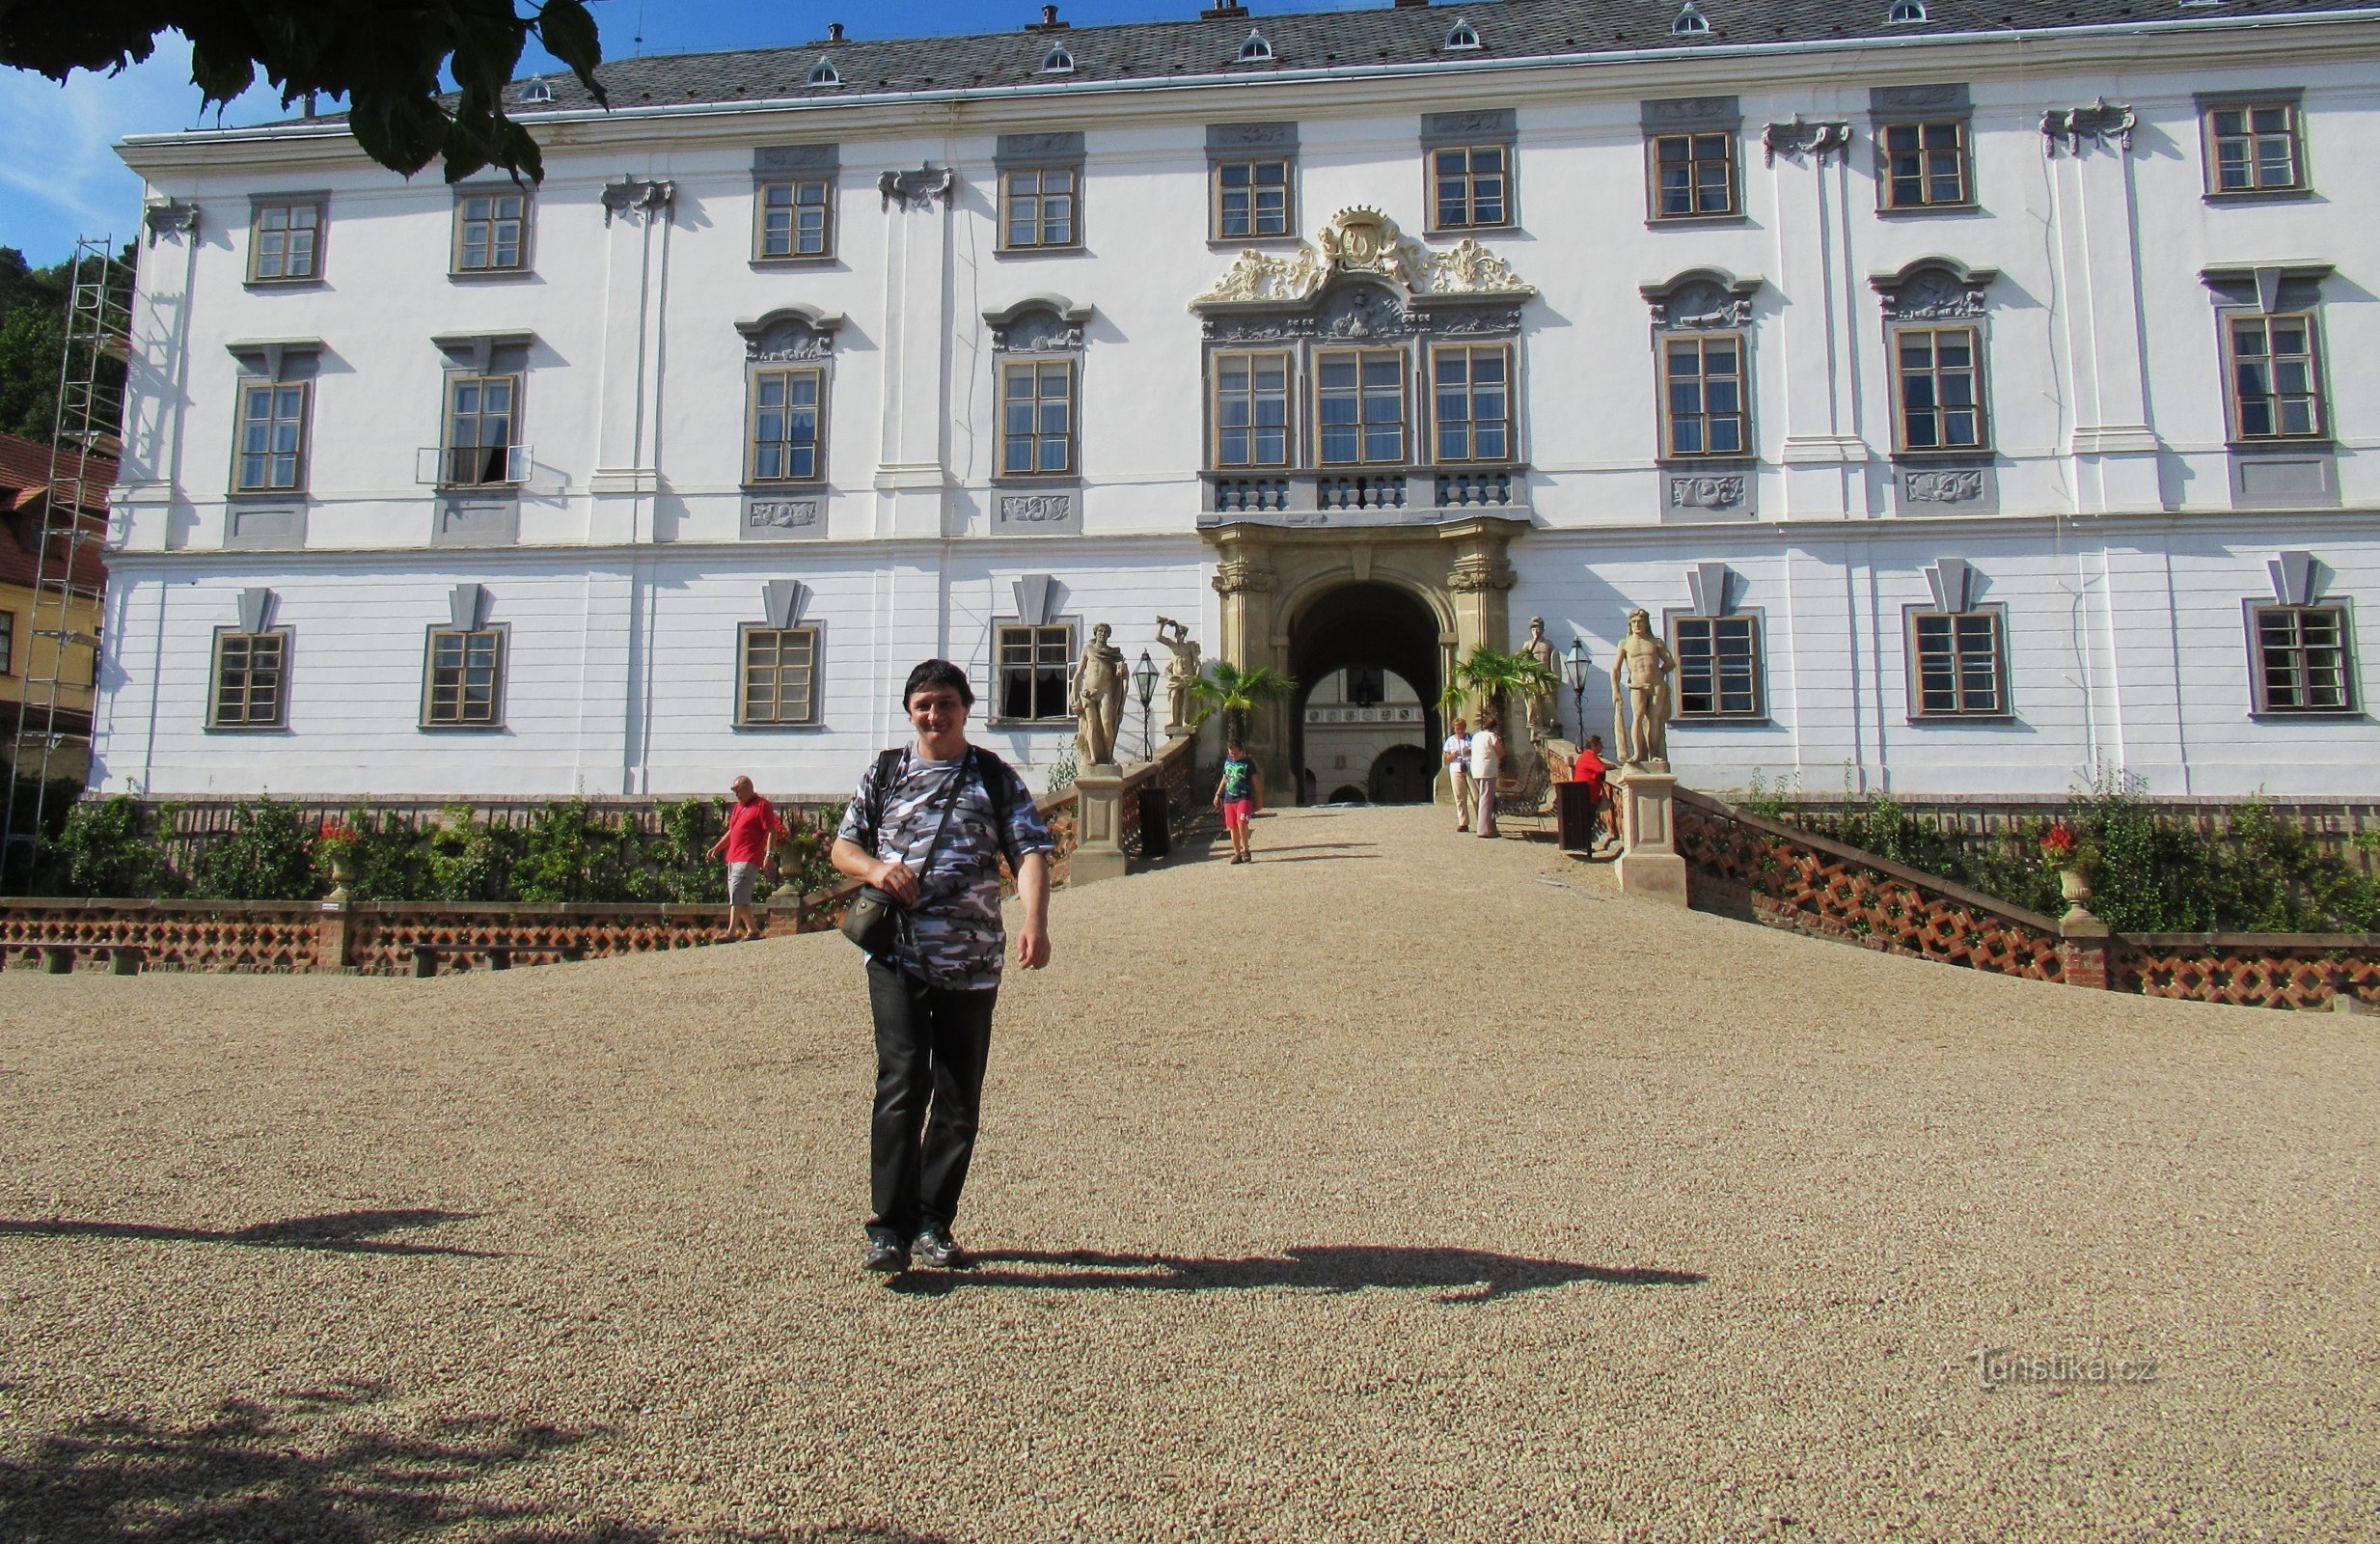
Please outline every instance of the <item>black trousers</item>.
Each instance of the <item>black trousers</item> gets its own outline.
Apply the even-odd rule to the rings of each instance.
[[[870,1141],[873,1216],[866,1227],[870,1236],[904,1246],[922,1229],[950,1227],[971,1164],[997,990],[954,990],[927,985],[874,958],[866,967],[879,1062]]]

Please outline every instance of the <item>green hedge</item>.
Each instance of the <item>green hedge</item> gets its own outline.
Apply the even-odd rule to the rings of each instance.
[[[2119,778],[2072,794],[2060,817],[2072,832],[2094,891],[2089,908],[2120,933],[2223,931],[2298,933],[2380,932],[2380,887],[2360,867],[2279,815],[2265,798],[2249,798],[2233,808],[2226,831],[2210,836],[2162,813]],[[2054,918],[2067,906],[2060,891],[2060,867],[2040,846],[2050,819],[2027,820],[2018,830],[1983,836],[1943,828],[1912,813],[1886,795],[1814,810],[1784,790],[1764,788],[1758,779],[1740,804],[1752,813],[1792,823],[1869,852]],[[2371,851],[2375,835],[2366,832],[2357,844]]]
[[[351,835],[348,894],[359,901],[725,902],[725,868],[703,854],[725,829],[726,800],[714,798],[662,803],[649,831],[640,819],[569,799],[546,804],[527,826],[489,825],[460,803],[429,817],[358,808],[342,817]],[[273,900],[316,900],[334,886],[325,839],[344,840],[332,824],[314,825],[295,805],[265,798],[233,806],[230,832],[203,841],[185,870],[173,866],[159,832],[170,829],[178,808],[119,797],[75,803],[42,842],[30,892],[44,896]],[[827,854],[839,809],[786,814],[792,838],[780,847],[780,883],[806,894],[834,881]],[[776,887],[763,877],[756,892],[763,900]]]

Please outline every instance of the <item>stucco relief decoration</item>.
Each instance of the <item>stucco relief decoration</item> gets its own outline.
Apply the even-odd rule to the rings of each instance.
[[[1430,256],[1402,233],[1393,220],[1368,206],[1340,210],[1318,234],[1317,240],[1326,265],[1331,272],[1379,274],[1417,292],[1424,289],[1430,265]]]
[[[992,346],[996,352],[1031,352],[1077,351],[1083,347],[1083,327],[1081,321],[1064,317],[1052,310],[1035,309],[1020,313],[1012,321],[993,326]]]
[[[1904,474],[1904,496],[1912,502],[1947,504],[1966,502],[1982,498],[1983,488],[1983,473],[1979,469],[1910,471]]]
[[[1766,124],[1763,134],[1764,163],[1772,167],[1779,153],[1793,159],[1809,158],[1821,166],[1829,155],[1842,156],[1847,155],[1851,140],[1851,127],[1847,122],[1805,122],[1797,112],[1790,123],[1773,123]]]
[[[1062,522],[1070,518],[1073,508],[1073,495],[1064,493],[1002,494],[999,503],[999,517],[1003,523],[1032,523]]]
[[[1985,315],[1987,289],[1998,273],[1992,269],[1955,271],[1941,262],[1931,262],[1902,276],[1871,280],[1880,293],[1885,318],[1900,321],[1974,318]]]
[[[1210,584],[1218,593],[1227,594],[1271,592],[1275,586],[1275,576],[1272,570],[1248,560],[1234,558],[1221,561]]]
[[[1416,295],[1458,294],[1535,295],[1536,290],[1519,279],[1509,262],[1469,238],[1444,253],[1433,253],[1404,234],[1392,219],[1366,206],[1341,210],[1317,234],[1316,240],[1282,255],[1244,249],[1213,287],[1193,299],[1191,305],[1301,301],[1311,298],[1331,276],[1348,273],[1376,275]]]
[[[1649,292],[1647,297],[1655,325],[1674,330],[1738,328],[1751,323],[1753,303],[1744,289],[1727,287],[1714,280],[1699,279],[1681,284],[1665,291]]]
[[[937,168],[927,165],[916,170],[887,170],[879,179],[881,207],[889,210],[896,206],[903,211],[925,208],[938,199],[947,206],[954,196],[957,175],[952,168]]]
[[[782,529],[807,529],[817,524],[821,511],[821,502],[816,499],[788,499],[773,500],[753,499],[748,505],[748,525],[756,528]]]
[[[1745,479],[1740,475],[1697,475],[1674,478],[1669,484],[1669,502],[1673,508],[1728,509],[1742,505],[1745,494]]]
[[[2045,153],[2054,157],[2062,143],[2069,154],[2081,155],[2085,140],[2103,146],[2112,141],[2126,152],[2132,149],[2132,137],[2137,124],[2137,115],[2129,105],[2109,103],[2102,96],[2087,106],[2045,110],[2040,123]]]
[[[1317,330],[1322,337],[1343,340],[1401,336],[1411,331],[1411,323],[1404,309],[1387,292],[1369,285],[1346,288],[1334,292],[1319,315]]]
[[[634,210],[648,216],[669,209],[674,198],[674,181],[629,177],[604,187],[600,195],[606,226],[610,226],[615,216]]]
[[[1429,293],[1487,292],[1501,293],[1523,292],[1534,293],[1534,290],[1518,279],[1509,262],[1490,252],[1474,239],[1466,238],[1436,259]]]
[[[835,332],[841,320],[841,316],[809,312],[807,307],[776,312],[755,320],[736,322],[738,332],[745,338],[747,361],[757,363],[812,362],[826,359],[832,355]]]

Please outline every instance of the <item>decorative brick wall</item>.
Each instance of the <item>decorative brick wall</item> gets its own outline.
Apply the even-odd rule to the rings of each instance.
[[[115,950],[139,949],[146,969],[276,973],[309,972],[321,967],[321,908],[317,903],[260,902],[179,903],[146,900],[63,899],[11,901],[0,907],[0,958],[13,965],[40,959],[48,949],[72,948],[76,967],[96,968],[110,964]]]
[[[2152,996],[2278,1008],[2325,1008],[2343,996],[2380,1008],[2380,935],[2122,935],[2113,940],[2111,988]]]
[[[2341,996],[2380,1007],[2380,935],[2211,934],[2207,935],[2120,935],[2084,913],[2057,922],[1787,824],[1749,813],[1715,798],[1680,789],[1676,793],[1678,847],[1687,861],[1690,897],[1698,905],[1806,933],[1989,972],[2127,993],[2242,1006],[2300,1009],[2330,1007]]]
[[[1680,787],[1676,793],[1677,846],[1687,865],[1691,898],[1722,910],[1748,909],[1757,921],[1891,952],[2042,980],[2062,980],[2065,973],[2058,923],[1964,888]]]

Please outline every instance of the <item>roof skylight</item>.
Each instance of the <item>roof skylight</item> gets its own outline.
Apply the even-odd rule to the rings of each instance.
[[[1259,30],[1252,30],[1240,48],[1235,61],[1243,63],[1272,61],[1275,56],[1272,46]]]

